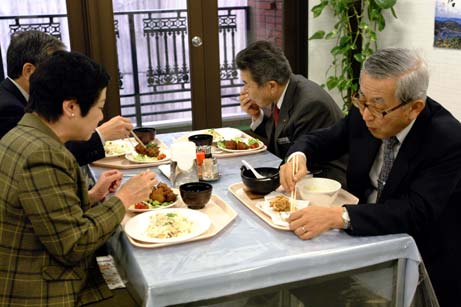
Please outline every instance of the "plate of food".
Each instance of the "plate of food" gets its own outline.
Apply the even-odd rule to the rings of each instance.
[[[284,194],[276,192],[266,195],[264,201],[258,202],[255,206],[272,219],[273,223],[285,227],[289,227],[288,220],[291,213],[290,211],[292,204],[291,205],[292,200]],[[304,208],[309,205],[309,201],[303,200],[295,200],[294,205],[294,210],[299,210]]]
[[[132,151],[133,147],[132,143],[127,139],[117,139],[119,140],[107,141],[104,143],[105,157],[115,157],[122,156]]]
[[[154,187],[149,199],[130,206],[127,211],[138,213],[167,208],[171,207],[177,204],[179,200],[179,191],[176,189],[171,189],[167,184],[163,183],[159,183],[156,187]]]
[[[135,146],[134,150],[126,154],[125,158],[131,162],[136,163],[147,163],[160,162],[164,162],[170,159],[169,153],[166,149],[161,147],[156,143],[148,143],[145,148],[138,144]]]
[[[238,138],[228,139],[223,139],[217,142],[217,147],[222,150],[228,152],[236,152],[251,151],[255,151],[260,149],[264,146],[263,142],[260,141],[254,138],[242,138],[236,137]]]
[[[211,221],[208,215],[200,211],[183,208],[169,208],[160,210],[145,212],[140,214],[132,218],[125,224],[124,229],[126,234],[135,240],[152,243],[168,243],[186,241],[200,235],[208,230],[211,225]]]

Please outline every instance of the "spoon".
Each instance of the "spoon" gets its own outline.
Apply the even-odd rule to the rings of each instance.
[[[243,160],[241,160],[242,163],[249,169],[250,169],[257,179],[261,179],[266,177],[263,176],[254,169],[247,161]]]

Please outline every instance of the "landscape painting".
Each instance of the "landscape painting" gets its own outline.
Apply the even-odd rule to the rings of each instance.
[[[437,47],[444,48],[461,49],[461,0],[436,0],[435,24],[434,33],[434,46]]]

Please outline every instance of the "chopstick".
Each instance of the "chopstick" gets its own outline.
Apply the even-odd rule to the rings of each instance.
[[[146,148],[146,146],[133,131],[132,129],[130,132],[131,134],[140,145],[144,148]]]
[[[292,192],[291,191],[290,207],[290,211],[291,213],[295,211],[296,209],[296,183],[295,186]],[[298,170],[298,155],[294,155],[293,159],[292,172],[293,177],[295,176]]]

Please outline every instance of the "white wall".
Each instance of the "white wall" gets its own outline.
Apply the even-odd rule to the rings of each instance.
[[[395,7],[398,19],[394,19],[390,13],[386,18],[386,29],[378,35],[378,48],[395,47],[415,48],[421,50],[425,56],[430,68],[431,76],[428,94],[451,111],[457,119],[461,121],[461,50],[436,48],[433,47],[435,7],[436,0],[399,0]],[[311,40],[309,44],[308,60],[309,64],[309,79],[323,84],[326,79],[325,73],[330,61],[329,52],[335,41]],[[309,16],[309,36],[319,29],[330,30],[335,20],[332,16],[322,16],[328,11],[324,11],[322,15],[314,19],[311,12]],[[342,106],[342,101],[337,92],[333,92],[332,95],[338,104]],[[309,1],[309,9],[320,2],[319,0]]]

